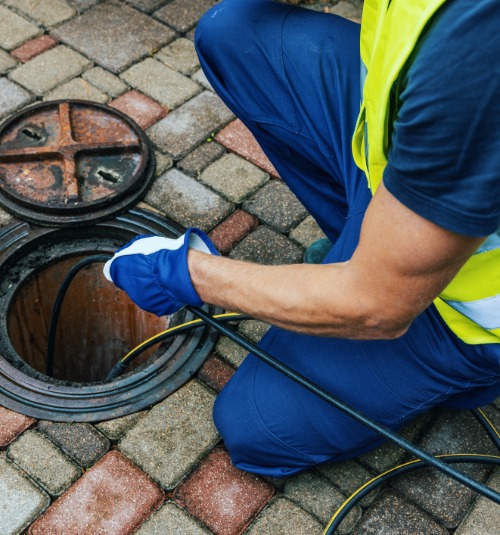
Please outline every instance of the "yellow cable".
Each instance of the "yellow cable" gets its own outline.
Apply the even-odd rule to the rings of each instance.
[[[500,438],[500,434],[493,424],[483,411],[479,408],[476,410],[478,410],[487,422],[498,438]]]
[[[202,319],[195,319],[188,322],[174,326],[154,335],[148,339],[142,342],[131,350],[121,359],[121,363],[124,363],[128,357],[128,356],[145,345],[151,342],[167,333],[174,332],[179,329],[187,326],[202,323]],[[225,313],[212,316],[215,318],[223,318],[233,316],[240,316],[241,314],[233,312]]]
[[[360,487],[344,501],[336,511],[323,531],[323,535],[326,533],[331,525],[346,506],[362,491],[373,482],[400,468],[421,462],[419,458],[394,467],[380,474],[368,481]],[[439,455],[436,455],[437,458],[453,457],[457,455],[463,455],[481,457],[486,457],[494,459],[500,459],[500,456],[479,454],[443,454]],[[496,433],[498,431],[492,426]]]
[[[418,463],[421,459],[416,459],[396,466],[382,473],[371,479],[361,486],[343,502],[334,514],[323,531],[323,535],[326,533],[331,525],[347,505],[361,492],[369,485],[374,482],[390,473],[403,467]],[[143,346],[167,333],[173,332],[187,326],[202,323],[202,319],[195,319],[175,326],[156,334],[135,347],[124,356],[121,360],[122,364],[128,357],[128,356]],[[442,454],[435,457],[440,458],[452,457],[458,455],[462,455],[484,457],[495,459],[500,459],[500,456],[477,454]],[[482,410],[478,409],[479,411],[499,438],[500,434],[493,424]],[[230,312],[212,316],[216,319],[234,316],[236,317],[242,315],[238,313]]]

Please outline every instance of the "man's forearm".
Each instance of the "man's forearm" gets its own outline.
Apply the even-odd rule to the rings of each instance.
[[[245,312],[254,317],[285,328],[311,334],[359,339],[385,339],[397,337],[405,332],[415,317],[423,311],[447,285],[484,239],[462,236],[441,228],[409,210],[388,192],[382,183],[370,204],[364,218],[358,246],[349,262],[324,265],[299,264],[295,265],[265,266],[212,256],[190,250],[188,257],[190,274],[195,288],[202,300],[230,310]]]
[[[266,266],[219,257],[215,257],[191,250],[189,254],[189,270],[194,287],[203,301],[234,311],[239,311],[275,325],[294,331],[323,336],[331,336],[358,339],[372,339],[391,338],[400,334],[400,326],[391,328],[382,313],[370,309],[369,295],[361,296],[368,288],[352,288],[347,263],[324,265],[292,265]]]

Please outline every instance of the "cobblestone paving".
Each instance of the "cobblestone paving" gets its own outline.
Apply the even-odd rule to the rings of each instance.
[[[198,226],[207,231],[223,255],[270,264],[300,262],[305,248],[323,233],[282,181],[249,132],[212,91],[199,66],[192,40],[198,19],[216,0],[0,0],[0,120],[31,104],[45,100],[76,98],[109,104],[134,119],[146,132],[156,149],[156,180],[141,206],[163,213],[182,226]],[[36,420],[0,406],[0,534],[141,534],[319,534],[342,501],[369,479],[408,458],[404,451],[390,443],[352,461],[326,465],[287,479],[261,478],[234,468],[212,422],[211,409],[218,393],[244,359],[245,351],[223,336],[196,375],[174,394],[147,410],[111,421],[77,424]],[[489,535],[500,533],[500,508],[430,469],[401,477],[364,498],[342,523],[338,533],[368,534]],[[434,453],[466,452],[496,453],[475,418],[461,411],[435,411],[418,419],[402,433]],[[288,0],[293,3],[360,21],[362,0],[319,1]],[[468,473],[500,490],[500,470],[476,466],[467,468]],[[256,342],[268,328],[260,322],[246,321],[238,329]],[[500,403],[486,408],[489,419],[500,429]],[[0,210],[0,225],[11,223],[13,217]]]

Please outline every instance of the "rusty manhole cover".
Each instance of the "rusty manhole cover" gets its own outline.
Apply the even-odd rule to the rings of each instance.
[[[144,132],[129,118],[117,110],[96,103],[74,100],[66,100],[42,103],[29,108],[13,116],[0,127],[0,205],[18,217],[38,224],[52,226],[81,226],[107,219],[135,205],[145,194],[152,181],[154,168],[154,156]]]

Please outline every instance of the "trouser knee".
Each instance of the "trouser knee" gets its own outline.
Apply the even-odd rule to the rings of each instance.
[[[257,427],[255,421],[255,416],[245,402],[241,403],[241,397],[235,395],[227,390],[223,390],[216,399],[213,414],[214,422],[234,465],[240,469],[263,475],[278,475],[282,470],[280,459],[273,459],[272,451],[275,449]]]
[[[279,477],[292,475],[305,469],[317,463],[312,459],[294,450],[272,437],[260,420],[249,398],[237,390],[226,386],[216,400],[213,413],[214,421],[234,465],[240,469],[265,476]]]
[[[225,447],[233,458],[241,452],[243,446],[252,442],[252,437],[244,434],[245,426],[241,426],[241,419],[244,415],[245,409],[227,395],[226,390],[223,390],[218,396],[215,402],[213,410],[213,417],[215,425],[224,442]]]
[[[214,6],[205,13],[198,23],[195,34],[195,45],[199,56],[203,59],[209,59],[211,50],[221,50],[221,48],[229,47],[232,49],[238,49],[242,42],[235,42],[235,38],[242,34],[247,26],[252,7],[255,2],[261,0],[223,0]]]

